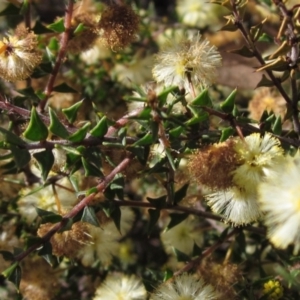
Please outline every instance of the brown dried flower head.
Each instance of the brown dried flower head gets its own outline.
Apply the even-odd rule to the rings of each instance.
[[[71,37],[68,43],[68,51],[75,54],[88,50],[93,47],[96,41],[99,36],[99,31],[97,27],[97,22],[96,17],[91,15],[87,13],[83,13],[75,16],[72,21],[71,32],[72,32]],[[79,25],[79,24],[83,24],[83,30],[78,33],[75,32]]]
[[[113,5],[106,8],[103,12],[100,20],[98,26],[101,31],[102,38],[107,45],[113,50],[118,50],[123,48],[127,45],[135,40],[138,29],[140,17],[134,12],[130,6],[124,5]]]
[[[207,283],[214,285],[217,290],[223,295],[224,299],[238,299],[237,294],[235,291],[234,286],[240,279],[242,275],[242,271],[236,264],[226,263],[220,264],[209,259],[207,259],[202,261],[201,265],[198,267],[198,271]]]
[[[50,240],[52,247],[52,253],[58,257],[65,256],[71,258],[75,257],[78,253],[82,246],[83,246],[89,242],[88,227],[86,223],[81,222],[73,223],[71,230],[65,231],[58,233],[54,234]],[[53,223],[45,223],[40,226],[37,233],[41,237],[44,235],[53,227]]]
[[[0,41],[0,76],[5,80],[15,82],[13,81],[23,80],[29,77],[32,73],[35,67],[37,67],[41,61],[42,56],[38,49],[37,44],[37,36],[32,32],[25,28],[25,26],[21,24],[16,29],[14,35],[8,35]]]
[[[22,279],[20,283],[20,290],[22,294],[24,300],[28,299],[33,300],[48,300],[55,299],[56,294],[59,290],[59,281],[58,274],[57,270],[52,269],[50,265],[46,261],[39,257],[40,258],[27,257],[22,263]]]
[[[238,163],[238,157],[235,148],[236,141],[233,139],[229,139],[225,142],[211,145],[204,149],[198,151],[193,154],[190,158],[189,163],[189,168],[192,179],[201,184],[214,190],[226,189],[232,186],[232,177],[231,173],[235,170]]]

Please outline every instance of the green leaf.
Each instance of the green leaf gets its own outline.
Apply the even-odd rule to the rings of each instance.
[[[272,128],[273,133],[277,135],[281,135],[282,131],[282,125],[281,116],[279,116],[281,115],[277,116]]]
[[[188,217],[188,214],[182,213],[174,213],[170,214],[170,216],[171,219],[166,229],[166,231],[167,231],[179,224],[183,221]]]
[[[47,127],[42,121],[37,112],[35,107],[33,105],[31,112],[30,122],[29,123],[26,129],[23,134],[25,138],[26,138],[32,141],[42,141],[47,139],[48,135],[48,131]]]
[[[94,193],[96,193],[94,194],[98,193],[98,189],[95,187],[93,187],[89,189],[86,191],[86,196],[88,196]]]
[[[7,130],[1,127],[0,128],[0,133],[2,133],[4,141],[11,144],[19,146],[23,146],[26,145],[26,142],[24,141],[19,137],[10,131]]]
[[[19,8],[12,4],[9,4],[4,10],[0,12],[0,16],[18,15],[19,15],[20,11],[20,8]]]
[[[273,81],[269,80],[263,73],[262,78],[257,85],[256,88],[261,87],[270,87],[274,86],[274,85]]]
[[[86,206],[83,211],[83,213],[81,219],[82,222],[86,222],[91,224],[97,227],[100,227],[100,225],[97,217],[95,213],[94,208],[90,207],[91,206]]]
[[[253,25],[250,29],[250,37],[253,39],[251,40],[255,42],[259,39],[262,34],[262,29],[264,24],[267,20],[267,18],[266,18],[258,24],[254,26]]]
[[[46,150],[39,152],[33,154],[33,156],[37,161],[40,168],[42,172],[42,177],[44,181],[46,180],[49,173],[54,163],[54,156],[51,149],[47,149]]]
[[[172,248],[172,249],[175,255],[178,262],[186,262],[190,260],[190,257],[188,255],[173,247]]]
[[[77,114],[83,102],[83,100],[82,100],[67,108],[63,108],[62,111],[66,117],[69,123],[72,124],[73,124],[77,117]]]
[[[36,236],[30,236],[26,238],[26,249],[27,249],[33,246],[36,247],[38,245],[42,245],[44,241],[40,237]]]
[[[179,126],[175,128],[174,128],[169,131],[169,135],[173,138],[177,138],[181,135],[184,130],[184,127],[183,126]]]
[[[260,42],[268,42],[270,43],[274,41],[273,37],[272,37],[265,33],[262,33],[258,40]]]
[[[21,268],[18,263],[19,262],[16,262],[9,267],[9,268],[2,272],[2,275],[6,277],[9,281],[13,282],[17,289],[19,290],[19,287],[21,279],[22,271],[21,273]]]
[[[189,126],[201,123],[207,120],[209,116],[209,114],[205,112],[201,114],[193,117],[187,121],[185,123],[186,126]]]
[[[99,168],[98,168],[92,164],[87,160],[83,157],[81,157],[82,164],[85,171],[85,175],[86,177],[91,176],[103,178],[104,177],[102,173]]]
[[[62,220],[62,216],[57,214],[53,212],[44,210],[37,207],[35,207],[37,213],[39,217],[41,217],[42,220],[41,221],[42,225],[44,223],[57,223],[61,221]]]
[[[225,101],[220,104],[220,108],[225,112],[227,113],[231,113],[234,107],[236,94],[237,94],[237,89],[234,89],[226,99]]]
[[[159,209],[165,207],[167,196],[165,195],[162,196],[157,198],[152,198],[148,197],[146,198],[148,202],[155,206],[155,208]]]
[[[166,102],[167,98],[169,94],[179,89],[178,88],[177,86],[170,86],[172,87],[168,87],[158,94],[157,97],[159,101],[161,108]]]
[[[219,141],[220,143],[225,141],[231,136],[234,134],[234,129],[232,127],[229,127],[222,129],[222,133]]]
[[[117,205],[114,210],[111,212],[110,216],[112,219],[116,227],[121,234],[121,227],[120,229],[121,223],[121,211],[119,207]]]
[[[101,138],[102,137],[107,133],[108,129],[108,120],[106,116],[103,116],[97,124],[90,132],[91,135],[95,137]]]
[[[50,30],[39,21],[36,21],[35,25],[32,29],[35,34],[44,34],[51,33],[54,31]]]
[[[49,130],[55,135],[64,139],[67,139],[69,135],[68,131],[67,130],[64,125],[60,122],[56,114],[52,108],[50,107],[49,106],[49,111],[50,121]]]
[[[132,117],[132,119],[145,120],[149,120],[150,116],[151,118],[152,109],[149,107],[144,108],[137,116]]]
[[[33,100],[38,103],[39,103],[41,99],[36,95],[35,91],[32,87],[28,87],[28,88],[17,90],[18,92],[19,93]]]
[[[83,141],[87,134],[91,124],[90,122],[87,122],[85,125],[80,128],[74,133],[70,136],[67,138],[72,142],[79,142]]]
[[[247,58],[251,58],[254,57],[254,53],[246,46],[244,45],[243,47],[239,49],[231,50],[230,53],[237,54]]]
[[[212,102],[209,96],[208,89],[204,89],[191,103],[191,105],[196,106],[205,106],[212,107]]]
[[[175,172],[176,168],[173,158],[171,154],[170,149],[166,148],[165,150],[166,156],[167,157],[171,167]]]
[[[141,146],[148,145],[152,144],[153,138],[153,136],[151,132],[149,132],[142,137],[142,138],[137,141],[132,145],[133,147],[137,146]]]
[[[147,230],[147,234],[150,235],[153,230],[154,229],[157,222],[160,216],[160,210],[158,209],[148,209],[149,216],[149,220]]]
[[[65,83],[63,83],[53,88],[53,92],[54,91],[62,93],[78,93],[78,91],[77,91],[71,87],[67,84]]]
[[[11,144],[10,149],[14,157],[14,161],[16,166],[18,169],[22,169],[23,167],[27,166],[31,159],[31,156],[28,150],[26,149],[21,149]]]
[[[75,35],[79,34],[85,30],[86,28],[83,23],[80,23],[76,28],[73,33]]]
[[[49,242],[44,242],[42,248],[38,251],[38,255],[44,258],[48,264],[52,266],[53,268],[57,263],[57,259],[52,253],[52,246],[51,242],[47,241]]]
[[[179,189],[175,192],[174,197],[174,204],[178,204],[186,195],[187,190],[189,186],[189,184],[187,183],[184,185]]]
[[[172,278],[174,273],[173,272],[172,270],[167,269],[164,273],[163,283],[164,282],[165,282],[171,278]]]
[[[56,33],[61,33],[65,31],[64,23],[64,19],[60,19],[54,23],[48,25],[47,27],[53,31],[58,32]]]
[[[2,250],[0,250],[0,253],[5,261],[14,261],[15,257],[14,254],[8,251]]]

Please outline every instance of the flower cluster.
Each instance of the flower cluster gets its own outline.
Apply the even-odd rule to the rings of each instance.
[[[190,161],[190,168],[191,172],[199,183],[206,186],[215,192],[207,196],[208,203],[214,212],[222,214],[226,220],[236,225],[246,224],[258,220],[262,213],[257,200],[257,186],[268,177],[272,171],[273,167],[281,163],[283,156],[283,150],[278,139],[267,133],[262,137],[257,133],[247,136],[243,141],[239,138],[232,138],[221,144],[213,145],[205,149],[194,154]]]

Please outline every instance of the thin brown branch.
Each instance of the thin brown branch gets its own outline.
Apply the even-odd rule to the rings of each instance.
[[[206,219],[210,219],[221,222],[224,220],[221,216],[202,210],[191,207],[182,206],[176,205],[166,204],[165,206],[160,209],[165,210],[169,210],[179,212],[186,213],[198,216],[198,217],[202,217]],[[146,208],[157,208],[153,204],[145,202],[136,201],[122,200],[112,200],[110,201],[114,201],[115,204],[119,206],[139,207]],[[240,228],[257,234],[264,235],[266,234],[266,230],[263,228],[256,227],[249,225],[248,225],[243,227],[244,226],[238,227]]]
[[[73,11],[74,4],[74,0],[69,0],[65,15],[64,24],[65,30],[62,35],[60,43],[60,49],[58,53],[57,57],[52,73],[51,73],[47,84],[44,91],[45,97],[40,103],[39,106],[40,111],[43,113],[49,99],[53,90],[54,84],[60,68],[66,56],[67,50],[68,41],[69,41],[71,33],[71,23]]]
[[[30,247],[26,250],[15,257],[15,261],[18,262],[22,261],[27,256],[45,243],[49,241],[53,235],[65,227],[68,223],[69,219],[73,218],[85,207],[90,204],[90,202],[94,199],[97,194],[98,193],[94,192],[87,196],[82,199],[77,205],[73,207],[71,211],[65,215],[63,217],[62,221],[56,224],[42,237],[40,241]],[[105,177],[101,183],[96,186],[97,192],[103,192],[105,189],[118,173],[122,172],[129,164],[132,158],[128,157],[123,160],[115,169],[113,169],[111,173]]]
[[[193,268],[197,266],[204,258],[208,256],[212,253],[226,241],[239,232],[239,229],[235,229],[228,234],[221,240],[218,240],[217,242],[207,249],[203,251],[201,255],[194,259],[188,262],[187,265],[180,270],[174,273],[173,276],[177,276],[181,274],[189,271]]]

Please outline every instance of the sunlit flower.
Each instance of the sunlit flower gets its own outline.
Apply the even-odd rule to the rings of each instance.
[[[259,186],[259,201],[261,208],[266,214],[264,220],[268,230],[268,236],[270,240],[276,247],[284,249],[291,244],[295,245],[294,250],[296,254],[300,248],[300,200],[299,196],[300,192],[300,155],[298,154],[293,158],[287,157],[284,163],[277,165],[272,175],[264,182]]]
[[[221,56],[215,47],[210,45],[210,43],[206,40],[201,41],[201,35],[197,34],[190,38],[185,37],[178,43],[174,44],[173,40],[170,40],[165,46],[163,50],[156,55],[156,63],[152,71],[154,79],[158,82],[163,82],[166,86],[177,85],[186,89],[186,90],[190,90],[191,83],[195,86],[207,87],[215,81],[216,77],[217,68],[221,66]]]
[[[134,214],[132,210],[124,207],[121,211],[121,222],[120,224],[121,234],[117,229],[115,225],[112,220],[106,220],[103,224],[100,219],[100,223],[101,227],[98,227],[88,224],[87,233],[90,238],[90,242],[83,247],[77,255],[85,266],[89,266],[93,264],[95,260],[99,260],[102,264],[107,265],[111,262],[112,258],[118,254],[120,245],[118,241],[121,238],[122,234],[126,234],[130,229],[134,221]]]
[[[222,215],[226,221],[232,222],[233,224],[238,225],[248,224],[249,223],[257,220],[262,214],[257,201],[257,195],[255,191],[251,192],[247,191],[244,189],[236,187],[232,187],[227,190],[214,193],[210,194],[206,197],[209,205],[214,212]]]
[[[176,10],[180,19],[181,19],[182,23],[191,26],[204,27],[208,25],[213,25],[219,20],[216,13],[219,6],[212,4],[205,0],[178,0],[177,3]]]
[[[192,275],[188,274],[184,274],[177,277],[173,281],[169,281],[161,285],[154,293],[151,297],[150,300],[195,300],[201,300],[205,299],[207,300],[220,299],[220,296],[218,292],[216,292],[213,286],[205,284],[202,278],[197,279]]]
[[[12,81],[23,80],[29,77],[32,73],[34,69],[41,61],[42,57],[38,49],[37,44],[37,38],[35,34],[24,27],[24,25],[19,25],[16,29],[14,35],[8,35],[0,41],[0,77],[8,81]]]
[[[194,244],[201,247],[203,240],[203,235],[201,229],[200,223],[196,218],[189,217],[183,221],[179,224],[173,227],[169,230],[161,234],[161,239],[168,253],[172,253],[174,248],[188,255],[193,255]]]
[[[263,137],[258,133],[254,133],[246,137],[244,141],[239,139],[235,147],[240,163],[240,165],[237,169],[233,171],[233,181],[235,185],[250,191],[255,191],[259,183],[261,183],[268,175],[276,164],[280,164],[283,157],[283,150],[278,139],[274,137],[269,133],[265,133]]]
[[[133,275],[129,276],[121,274],[113,274],[108,276],[105,280],[97,289],[93,300],[146,300],[147,296],[146,290],[140,278]]]

